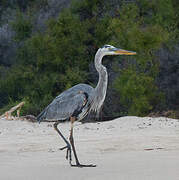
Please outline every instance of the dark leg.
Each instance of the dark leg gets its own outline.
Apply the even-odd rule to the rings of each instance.
[[[59,130],[57,127],[60,122],[58,120],[56,123],[55,121],[54,128],[57,132],[62,138],[65,142],[66,144],[66,146],[62,148],[59,149],[62,150],[67,149],[66,157],[67,161],[69,157],[69,162],[71,166],[72,157],[71,156],[71,147],[69,143]]]
[[[76,162],[76,165],[72,165],[71,163],[71,166],[76,167],[95,167],[97,166],[92,164],[88,165],[84,165],[80,164],[77,156],[74,143],[73,134],[73,124],[76,119],[75,117],[72,117],[70,118],[71,124],[70,138],[69,138],[72,148]]]

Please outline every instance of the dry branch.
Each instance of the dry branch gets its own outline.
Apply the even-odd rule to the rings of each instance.
[[[6,119],[10,119],[8,118],[12,119],[11,118],[13,119],[13,116],[11,116],[12,113],[17,110],[17,117],[19,117],[21,107],[26,103],[24,102],[22,102],[17,105],[13,107],[8,111],[6,111],[2,116],[1,114],[0,118],[6,117]]]

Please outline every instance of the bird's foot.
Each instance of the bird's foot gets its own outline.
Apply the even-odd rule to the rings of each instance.
[[[86,165],[78,163],[75,165],[71,164],[71,167],[81,167],[79,168],[86,167],[96,167],[96,165],[92,164]]]
[[[59,149],[62,150],[67,149],[66,156],[67,161],[69,158],[70,166],[71,164],[72,158],[71,151],[71,146],[69,145],[66,146]]]
[[[59,150],[63,150],[67,148],[70,148],[70,145],[66,145],[68,146],[65,146],[61,148],[59,148]]]

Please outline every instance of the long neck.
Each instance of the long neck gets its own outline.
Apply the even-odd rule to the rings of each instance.
[[[105,99],[106,95],[108,80],[108,76],[106,68],[102,65],[102,60],[103,56],[100,50],[99,49],[95,56],[95,65],[97,72],[98,70],[99,76],[99,80],[97,85],[95,89],[95,93],[96,95],[95,99],[96,99],[98,103],[98,108],[96,109],[100,109]]]

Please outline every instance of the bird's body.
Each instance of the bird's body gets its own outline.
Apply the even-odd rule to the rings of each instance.
[[[95,112],[98,115],[104,102],[106,95],[108,80],[108,76],[106,68],[102,64],[102,60],[103,56],[108,55],[117,55],[121,54],[130,55],[136,54],[135,52],[118,49],[110,45],[106,45],[101,48],[99,48],[95,56],[95,67],[98,72],[99,76],[99,80],[97,86],[94,88],[89,85],[85,84],[80,84],[76,85],[60,94],[38,115],[37,119],[39,122],[44,120],[53,121],[58,121],[54,124],[54,128],[63,139],[67,145],[61,149],[67,148],[67,153],[66,158],[69,158],[70,164],[72,167],[71,160],[71,146],[75,156],[76,164],[75,166],[82,167],[86,166],[79,163],[76,153],[74,145],[73,136],[73,122],[81,120],[87,115],[91,112]],[[70,143],[66,140],[57,127],[60,121],[66,119],[70,119],[72,125],[71,129],[70,138]],[[88,166],[92,167],[95,165],[87,165]]]
[[[93,112],[97,114],[98,115],[105,99],[107,88],[108,76],[106,68],[102,65],[102,59],[103,55],[101,51],[99,50],[98,50],[95,57],[95,67],[99,74],[99,80],[97,85],[95,89],[91,86],[87,84],[80,84],[76,85],[69,89],[63,92],[54,99],[39,115],[38,118],[39,121],[44,120],[44,119],[49,121],[60,120],[64,120],[70,118],[74,112],[79,110],[81,107],[82,109],[76,118],[78,121],[83,119],[88,113]],[[84,102],[83,102],[86,98],[84,97],[84,93],[86,93],[88,97],[86,105],[84,107]]]
[[[88,95],[88,99],[94,92],[94,88],[89,85],[85,84],[78,84],[67,90],[62,93],[55,98],[41,113],[38,117],[41,119],[44,119],[49,121],[53,121],[58,120],[58,121],[63,120],[69,119],[69,118],[76,110],[80,110],[83,107],[86,100],[87,99],[84,93],[83,92],[87,93]],[[77,119],[80,120],[79,113]],[[85,106],[83,109],[82,109],[84,113]],[[88,105],[86,104],[85,104],[86,106]]]

